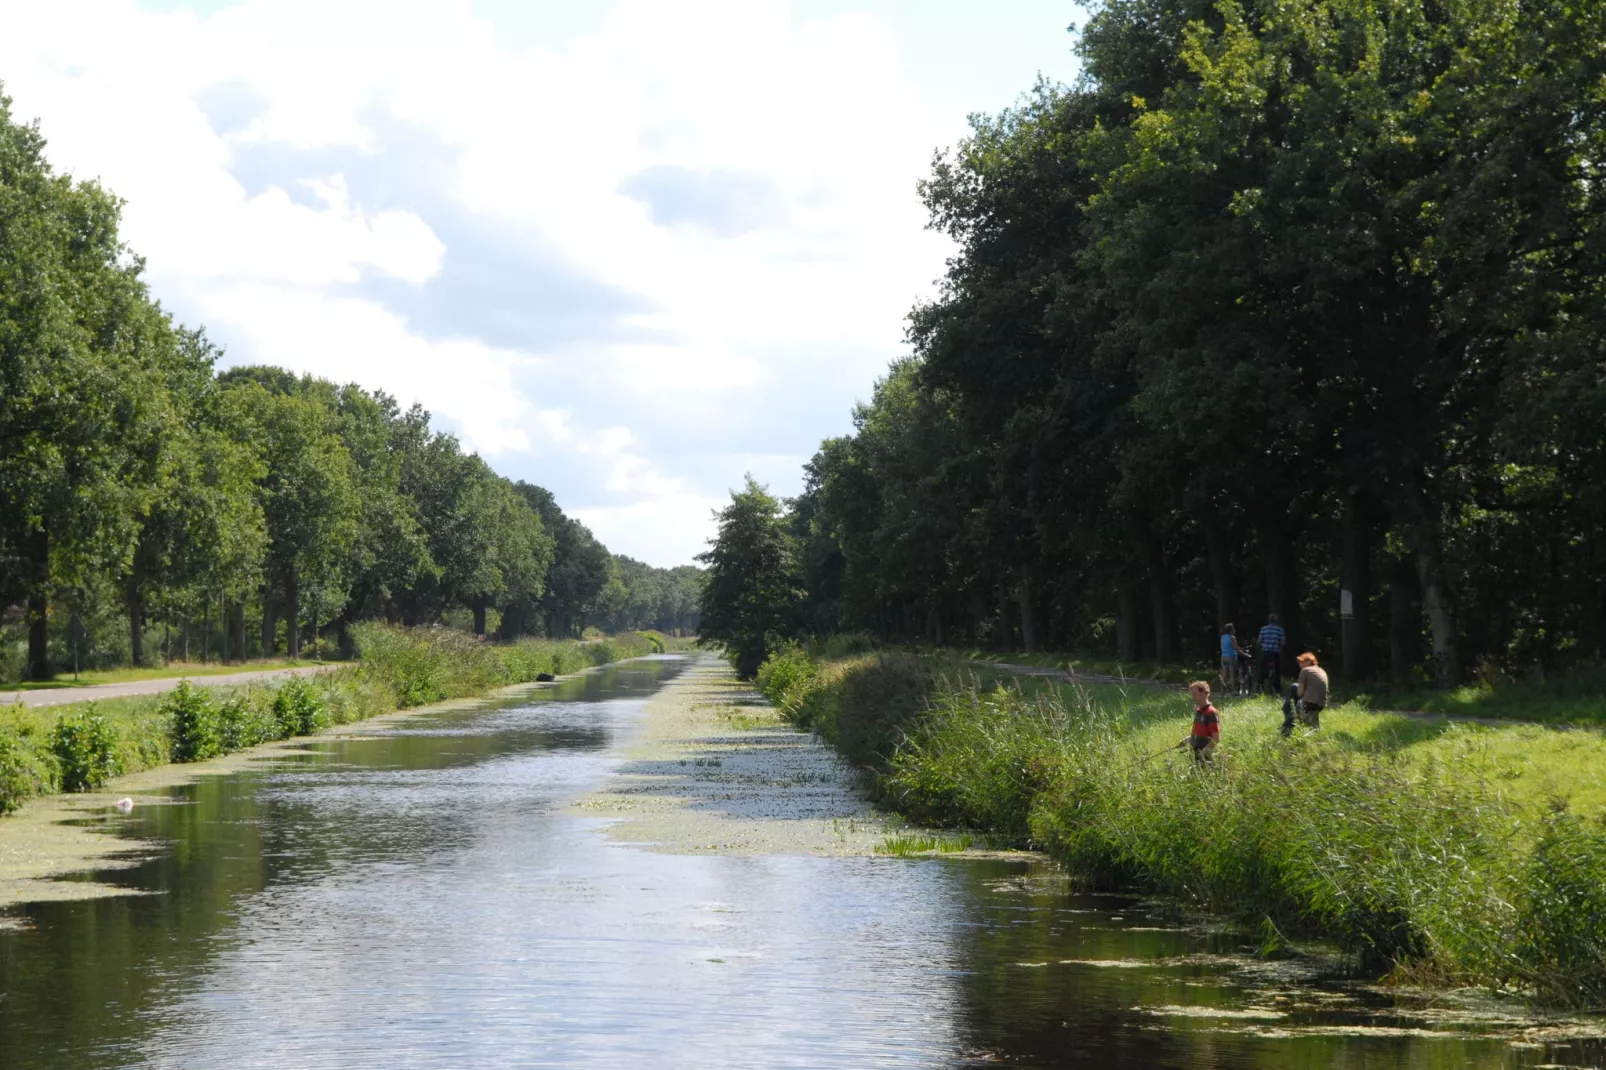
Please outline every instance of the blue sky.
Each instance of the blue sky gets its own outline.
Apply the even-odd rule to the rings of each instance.
[[[102,180],[126,199],[125,237],[147,259],[152,289],[185,322],[205,324],[233,362],[271,362],[415,399],[504,474],[545,484],[613,549],[663,566],[689,561],[713,529],[708,515],[749,470],[784,495],[799,489],[801,467],[821,438],[848,430],[852,406],[903,348],[904,315],[931,290],[950,248],[926,229],[915,191],[935,149],[964,135],[967,113],[1005,108],[1040,75],[1067,82],[1076,73],[1066,26],[1082,14],[1068,3],[941,0],[627,0],[617,3],[409,0],[83,0],[67,6],[0,0],[0,76],[19,116],[40,119],[58,168]]]

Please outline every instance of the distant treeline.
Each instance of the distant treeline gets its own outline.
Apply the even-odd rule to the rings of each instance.
[[[422,407],[403,410],[387,395],[263,366],[214,371],[218,352],[201,331],[178,326],[146,291],[139,261],[118,239],[120,203],[98,185],[52,174],[38,129],[12,121],[8,100],[0,96],[0,604],[7,630],[0,671],[15,673],[15,633],[26,632],[26,672],[38,678],[71,661],[72,618],[85,625],[94,662],[148,660],[157,641],[165,656],[299,655],[308,641],[344,644],[348,624],[367,617],[421,625],[459,614],[480,634],[570,636],[590,625],[679,631],[696,628],[699,569],[661,570],[611,554],[543,488],[502,478],[448,434],[433,431]]]
[[[894,365],[847,437],[826,441],[807,467],[807,490],[792,506],[807,632],[859,627],[889,636],[1205,659],[1226,621],[1249,633],[1276,610],[1296,647],[1340,654],[1347,675],[1458,680],[1474,669],[1528,671],[1600,659],[1606,644],[1606,56],[1606,4],[1550,0],[1276,0],[1101,0],[1077,40],[1085,74],[1073,88],[1039,85],[1014,110],[974,120],[973,135],[939,158],[921,189],[934,227],[959,243],[937,297],[911,313],[912,358]]]

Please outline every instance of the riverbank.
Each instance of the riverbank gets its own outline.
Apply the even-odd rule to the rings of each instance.
[[[1535,726],[1486,727],[1337,710],[1324,713],[1322,731],[1281,740],[1279,706],[1267,699],[1223,703],[1223,754],[1214,766],[1200,770],[1172,747],[1187,732],[1191,711],[1185,698],[1167,690],[1034,680],[1024,689],[979,678],[965,663],[900,654],[868,654],[820,662],[797,650],[769,662],[759,678],[765,692],[794,722],[817,730],[873,776],[877,797],[908,818],[978,831],[1000,843],[1040,847],[1085,885],[1155,892],[1237,919],[1259,931],[1268,949],[1295,935],[1334,939],[1366,971],[1434,983],[1475,984],[1548,1002],[1599,1007],[1606,1002],[1606,795],[1598,771],[1606,762],[1606,737],[1595,731],[1560,732]]]
[[[159,695],[144,695],[41,708],[18,704],[0,707],[0,814],[9,813],[33,796],[98,789],[111,778],[178,762],[209,759],[245,748],[448,699],[484,695],[494,689],[664,649],[662,637],[636,633],[594,641],[524,640],[509,644],[490,644],[451,629],[405,629],[367,623],[354,629],[361,661],[306,679],[277,677],[233,687],[181,687]]]
[[[0,908],[22,902],[46,902],[129,894],[126,889],[86,880],[62,881],[64,875],[137,866],[161,845],[106,834],[116,799],[130,798],[136,808],[173,804],[166,788],[287,758],[308,738],[338,734],[361,722],[364,729],[382,727],[393,719],[446,710],[465,702],[516,695],[538,685],[533,677],[542,672],[561,677],[601,665],[655,652],[659,645],[646,636],[632,635],[591,642],[529,640],[503,647],[467,646],[458,632],[388,629],[367,635],[366,663],[340,668],[341,678],[317,681],[319,688],[302,692],[321,711],[312,717],[311,731],[263,741],[193,762],[155,762],[107,777],[83,792],[41,794],[17,801],[16,811],[0,820]],[[171,747],[175,726],[160,702],[131,701],[99,714],[116,734],[117,755],[147,753],[164,741]],[[283,687],[254,687],[223,699],[270,712]],[[493,657],[517,680],[496,684]],[[13,729],[20,710],[11,709],[12,721],[0,721],[0,733]],[[433,694],[429,702],[407,700]],[[41,765],[48,756],[34,756]]]

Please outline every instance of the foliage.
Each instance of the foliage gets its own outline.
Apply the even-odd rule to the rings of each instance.
[[[213,696],[205,689],[184,681],[165,697],[159,708],[161,713],[169,719],[172,742],[172,761],[177,762],[203,761],[224,751],[221,714]]]
[[[93,703],[89,708],[75,715],[63,716],[57,723],[50,736],[49,747],[59,767],[59,783],[63,791],[78,792],[94,790],[122,771],[118,751],[117,731],[108,720],[95,711]]]
[[[795,581],[795,545],[781,518],[781,504],[749,475],[744,490],[732,493],[731,503],[718,514],[718,532],[709,551],[699,556],[709,567],[701,602],[700,634],[705,640],[723,646],[741,678],[751,680],[767,657],[794,633],[800,594]]]
[[[1311,649],[1356,681],[1384,671],[1394,686],[1455,686],[1471,673],[1548,674],[1606,658],[1606,513],[1596,474],[1606,459],[1606,240],[1597,167],[1606,145],[1600,50],[1606,9],[1556,0],[1480,2],[1101,0],[1077,38],[1084,76],[1071,88],[1040,83],[1007,112],[974,118],[970,136],[937,158],[921,190],[933,226],[957,245],[938,294],[910,314],[912,357],[895,361],[846,436],[821,442],[788,520],[799,547],[804,632],[864,628],[885,639],[1004,649],[1054,649],[1169,664],[1212,660],[1223,624],[1249,639],[1269,611],[1279,613],[1294,650]],[[1340,618],[1340,591],[1350,592],[1353,615]]]
[[[266,693],[258,690],[249,690],[228,697],[218,703],[216,712],[219,752],[226,754],[245,749],[278,738],[279,723],[271,702],[262,700],[267,698]]]
[[[279,687],[274,697],[272,710],[279,737],[284,738],[312,734],[327,726],[329,719],[324,698],[310,682],[303,678],[292,678]]]
[[[15,811],[30,796],[54,789],[54,780],[34,754],[12,735],[0,734],[0,815]]]

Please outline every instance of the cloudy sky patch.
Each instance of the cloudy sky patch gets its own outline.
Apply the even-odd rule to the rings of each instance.
[[[687,562],[710,532],[709,512],[748,471],[791,494],[818,439],[848,430],[851,405],[903,349],[904,315],[941,272],[948,245],[928,231],[914,190],[935,149],[964,134],[966,112],[1005,107],[1042,72],[1064,81],[1075,75],[1065,28],[1079,13],[1064,2],[641,0],[581,5],[500,0],[261,0],[178,2],[0,0],[0,78],[19,118],[40,120],[57,168],[102,181],[127,200],[124,236],[147,261],[152,289],[185,323],[205,325],[233,363],[271,363],[391,392],[405,404],[417,401],[505,475],[541,482],[615,550],[662,566]]]

